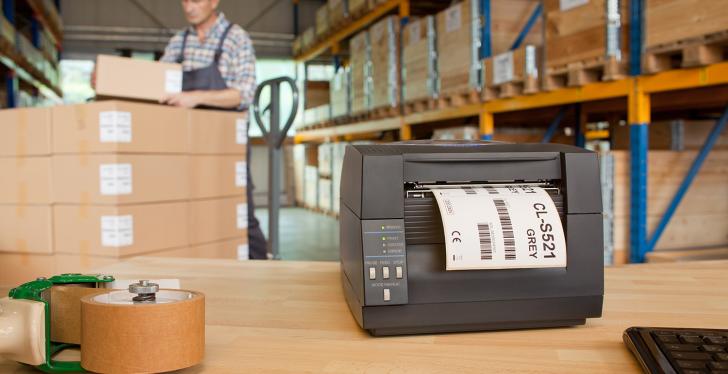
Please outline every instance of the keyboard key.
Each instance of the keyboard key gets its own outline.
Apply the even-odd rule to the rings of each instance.
[[[658,339],[663,342],[666,343],[670,343],[679,344],[680,342],[676,335],[658,335]]]
[[[677,362],[679,367],[685,369],[705,369],[705,363],[701,361],[679,360]]]
[[[709,344],[724,344],[722,345],[728,344],[728,340],[724,337],[720,336],[706,336],[705,339]]]
[[[728,353],[717,353],[716,356],[717,359],[721,361],[728,361]]]
[[[709,364],[712,369],[715,369],[728,370],[728,362],[712,362]]]
[[[670,355],[674,358],[678,360],[711,360],[712,358],[709,353],[699,352],[670,352]]]
[[[725,352],[723,347],[719,345],[703,345],[702,348],[704,351],[709,352]]]
[[[680,335],[681,338],[684,343],[693,344],[702,344],[703,342],[702,338],[698,336],[692,335]]]
[[[694,351],[698,351],[698,347],[697,345],[687,344],[666,344],[665,346],[667,350],[672,351],[683,351],[687,352]]]

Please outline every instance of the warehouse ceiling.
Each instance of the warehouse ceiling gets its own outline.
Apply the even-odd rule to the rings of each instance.
[[[61,4],[61,12],[64,24],[63,57],[82,59],[93,58],[100,53],[119,53],[123,51],[146,52],[161,52],[174,32],[186,26],[180,0],[63,0]],[[249,32],[253,40],[258,57],[283,58],[291,57],[291,43],[295,34],[292,0],[220,0],[220,10],[224,12],[227,18],[240,25]],[[303,30],[314,22],[316,9],[326,2],[322,0],[300,0],[299,30]]]

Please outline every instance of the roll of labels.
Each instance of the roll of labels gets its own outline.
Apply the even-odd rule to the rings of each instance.
[[[565,237],[560,216],[555,203],[545,188],[537,186],[525,185],[465,185],[454,188],[450,186],[429,188],[436,200],[439,208],[445,237],[446,257],[446,270],[500,269],[566,267],[567,257]]]
[[[154,373],[178,370],[199,364],[203,360],[205,341],[205,296],[199,292],[177,289],[160,289],[159,284],[146,280],[129,284],[127,290],[106,288],[120,285],[111,276],[95,275],[65,274],[46,279],[41,278],[10,290],[10,297],[0,299],[0,356],[36,367],[45,372],[87,371],[105,373]],[[68,348],[80,348],[80,361],[55,360],[56,354]]]

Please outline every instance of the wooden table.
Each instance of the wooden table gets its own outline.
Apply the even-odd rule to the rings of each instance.
[[[728,261],[638,265],[606,269],[604,313],[602,318],[589,320],[584,327],[516,331],[467,333],[374,338],[358,328],[345,303],[339,279],[339,264],[327,262],[238,262],[227,260],[144,258],[116,264],[99,270],[123,278],[180,278],[183,287],[204,292],[207,297],[206,357],[202,365],[182,372],[188,373],[303,372],[326,373],[529,372],[580,373],[611,372],[639,372],[639,367],[622,342],[622,330],[633,325],[728,328],[728,297],[725,286],[728,282]],[[0,372],[26,372],[31,370],[7,361],[0,361]]]

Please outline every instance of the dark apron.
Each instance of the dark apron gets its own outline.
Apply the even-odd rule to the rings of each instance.
[[[221,38],[214,57],[214,61],[206,67],[183,72],[183,82],[182,87],[183,91],[206,90],[223,90],[229,88],[221,74],[219,68],[219,63],[223,50],[223,44],[233,24],[231,23],[225,30]],[[247,142],[247,183],[248,231],[249,251],[251,259],[267,259],[267,245],[258,220],[254,215],[253,186],[250,169],[251,159],[250,142]],[[184,53],[189,29],[185,31],[180,55],[176,61],[181,64],[184,62]]]

